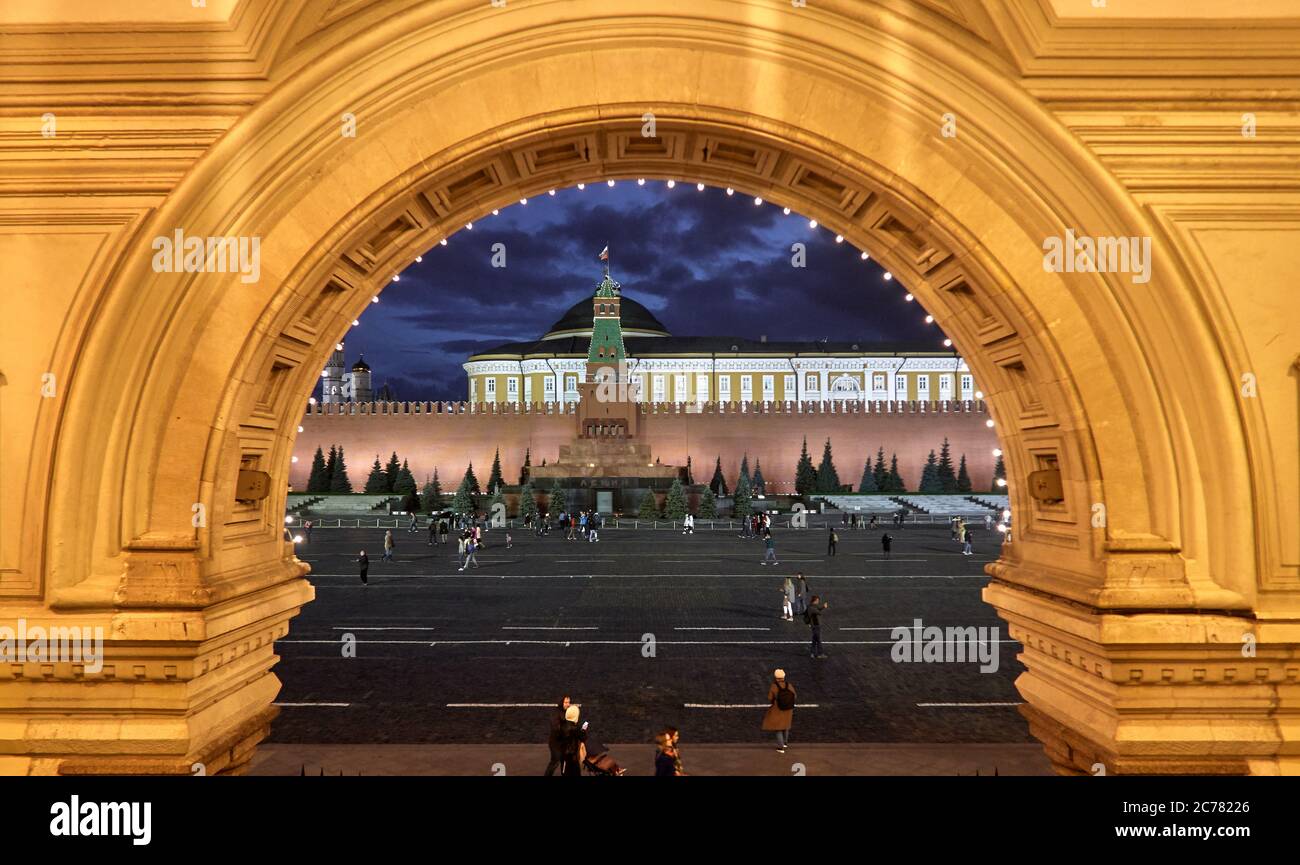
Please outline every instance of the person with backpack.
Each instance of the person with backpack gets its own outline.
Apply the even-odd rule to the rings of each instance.
[[[776,669],[773,674],[773,679],[767,694],[769,704],[762,721],[762,731],[775,732],[778,752],[784,753],[788,745],[796,694],[794,687],[787,682],[784,670]]]
[[[888,559],[891,557],[891,546],[893,537],[887,532],[882,535],[881,539],[883,554],[883,558]]]
[[[457,570],[462,571],[467,569],[472,562],[474,568],[480,568],[476,558],[476,554],[481,544],[471,535],[467,540],[465,551],[465,559],[463,565]]]
[[[821,638],[821,617],[828,608],[828,604],[821,603],[819,595],[813,595],[804,614],[804,621],[811,627],[811,635],[810,656],[815,659],[822,659],[828,657],[823,650]]]

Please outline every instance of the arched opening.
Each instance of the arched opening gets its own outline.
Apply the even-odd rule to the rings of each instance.
[[[1209,514],[1212,501],[1250,498],[1241,438],[1232,383],[1215,355],[1171,350],[1170,344],[1213,345],[1212,326],[1183,283],[1185,268],[1169,263],[1162,292],[1134,292],[1123,274],[1046,272],[1041,241],[1070,228],[1080,235],[1152,236],[1160,233],[1091,155],[967,47],[907,27],[879,8],[852,42],[836,37],[833,17],[780,13],[737,30],[670,9],[636,21],[578,2],[570,13],[582,28],[521,14],[498,26],[457,29],[430,10],[412,9],[339,44],[304,48],[294,68],[187,176],[119,258],[79,365],[99,372],[99,386],[74,384],[60,422],[45,559],[45,599],[59,613],[114,611],[115,641],[183,645],[186,696],[159,693],[138,708],[165,712],[164,732],[128,723],[121,734],[122,753],[162,753],[150,768],[186,772],[191,758],[237,770],[269,722],[275,689],[272,644],[311,593],[282,533],[283,484],[264,499],[241,498],[239,469],[285,476],[303,400],[347,326],[414,254],[494,208],[570,184],[651,177],[725,185],[805,212],[878,258],[930,308],[982,381],[1006,454],[1018,534],[984,592],[1026,647],[1022,689],[1032,727],[1061,771],[1081,772],[1100,761],[1119,771],[1189,765],[1173,739],[1205,743],[1203,767],[1237,772],[1277,751],[1270,719],[1241,720],[1239,747],[1215,751],[1205,725],[1146,727],[1123,705],[1112,670],[1114,645],[1191,643],[1144,632],[1143,615],[1158,615],[1175,629],[1199,628],[1198,610],[1216,610],[1215,627],[1230,636],[1254,600],[1257,576],[1233,552],[1253,531],[1247,513]],[[188,235],[260,237],[261,281],[250,285],[237,274],[160,273],[151,268],[151,240],[180,228]],[[1064,498],[1047,503],[1029,496],[1032,471],[1059,470]],[[960,137],[941,138],[938,120],[953,103],[965,106]],[[538,50],[517,51],[514,28],[527,28]],[[622,45],[651,37],[654,42],[633,58]],[[53,737],[37,737],[36,750],[62,754]],[[339,130],[343,115],[359,118],[355,138]],[[92,769],[114,762],[88,757],[64,761]],[[809,40],[829,52],[810,63]],[[87,500],[101,516],[84,521]],[[104,439],[102,418],[118,418]]]

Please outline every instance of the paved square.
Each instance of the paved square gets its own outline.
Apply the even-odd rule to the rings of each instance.
[[[808,743],[1030,743],[1013,680],[1023,669],[1014,657],[1020,649],[979,593],[999,535],[977,532],[977,556],[964,557],[944,525],[893,528],[892,560],[882,560],[879,530],[840,529],[837,556],[827,555],[827,531],[776,529],[778,566],[761,566],[762,544],[729,531],[605,529],[597,544],[515,530],[508,550],[503,529],[487,532],[480,568],[458,573],[454,546],[427,546],[427,532],[396,531],[395,562],[381,562],[383,529],[317,529],[298,554],[311,564],[318,598],[295,619],[288,637],[278,642],[281,715],[272,728],[271,743],[543,744],[549,704],[568,692],[605,742],[647,742],[668,723],[696,743],[763,743],[769,738],[759,728],[772,669],[782,666],[799,693],[792,738]],[[895,663],[891,630],[920,618],[925,625],[998,628],[998,669],[981,674],[978,663]],[[801,569],[830,607],[822,628],[828,659],[809,658],[809,627],[780,618],[780,582]],[[361,586],[353,560],[363,547],[371,558],[370,586]],[[356,658],[343,657],[343,634],[356,637]],[[647,636],[654,640],[653,658],[644,656]]]

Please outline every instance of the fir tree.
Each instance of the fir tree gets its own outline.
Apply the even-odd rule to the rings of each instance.
[[[491,468],[487,488],[491,492],[497,492],[503,484],[503,478],[498,447],[494,456],[494,460]]]
[[[722,472],[719,455],[715,464],[715,471],[709,486],[715,496],[724,496],[728,495],[728,490],[725,478]]]
[[[443,496],[436,467],[432,478],[427,480],[421,494],[421,501],[422,509],[429,513],[433,513],[441,509],[443,505]]]
[[[899,493],[906,492],[906,485],[898,470],[898,461],[896,453],[891,455],[891,465],[888,473],[886,491],[893,492]]]
[[[972,491],[972,484],[968,473],[965,454],[963,453],[960,458],[959,467],[957,478],[957,491],[963,493],[968,493]]]
[[[553,481],[549,494],[549,502],[548,507],[551,513],[558,515],[560,511],[567,511],[567,496],[564,487],[562,486],[560,478],[556,477]]]
[[[994,493],[1005,490],[1005,486],[1000,485],[996,482],[1000,479],[1005,480],[1006,476],[1006,471],[1003,456],[999,453],[995,466],[993,488]]]
[[[840,491],[840,483],[837,472],[833,463],[831,442],[828,437],[825,444],[822,459],[816,473],[815,490],[819,493],[836,493]]]
[[[800,457],[796,469],[795,491],[798,495],[809,495],[817,490],[817,473],[812,464],[807,448],[806,436],[803,443]]]
[[[875,475],[872,466],[872,462],[869,455],[865,463],[861,479],[858,488],[858,493],[873,493],[879,490],[875,480]]]
[[[922,471],[918,492],[925,494],[936,494],[944,492],[938,475],[938,464],[935,452],[931,450]]]
[[[343,447],[339,446],[337,452],[337,462],[331,477],[331,491],[337,493],[352,493],[353,489],[348,476]]]
[[[388,483],[388,479],[383,467],[377,454],[364,487],[365,494],[381,494],[391,492]]]
[[[450,506],[454,514],[461,515],[469,514],[475,511],[475,505],[468,478],[462,480],[460,485],[453,497]]]
[[[762,474],[760,461],[756,459],[755,470],[752,479],[753,492],[757,495],[766,495],[765,480]]]
[[[467,470],[462,481],[468,483],[468,491],[474,495],[480,495],[482,492],[472,467],[472,461],[468,465]]]
[[[525,459],[521,468],[519,484],[522,486],[529,484],[531,471],[530,452],[530,448],[526,448],[526,452]]]
[[[883,491],[889,491],[889,471],[886,466],[883,446],[879,446],[875,466],[873,472],[874,481],[877,489]]]
[[[333,477],[336,472],[338,460],[338,450],[336,445],[331,445],[331,449],[328,456],[325,475],[327,483],[327,491],[333,491]]]
[[[518,514],[520,518],[526,519],[537,516],[539,509],[536,501],[534,489],[530,481],[524,483],[520,491]]]
[[[742,474],[739,479],[733,497],[733,514],[737,517],[747,517],[753,512],[752,505],[752,491],[748,477]]]
[[[957,489],[957,480],[950,452],[950,445],[947,437],[945,437],[942,444],[937,467],[936,476],[944,493],[955,493]]]
[[[396,492],[396,486],[400,472],[401,467],[401,463],[395,451],[391,455],[384,470],[387,484],[386,492]]]
[[[417,484],[409,468],[407,461],[403,460],[394,489],[394,493],[406,497],[415,495],[417,492]]]
[[[318,446],[313,459],[307,488],[307,492],[312,493],[329,492],[329,477],[325,459],[322,449]]]
[[[688,459],[685,468],[685,476],[684,483],[689,486],[694,485],[692,463],[691,458],[688,454]]]
[[[654,491],[648,489],[642,497],[638,515],[640,519],[645,519],[650,520],[659,517],[659,512]]]
[[[687,504],[682,483],[680,478],[675,478],[666,498],[665,505],[665,515],[672,520],[681,520],[687,514]]]
[[[707,519],[717,519],[717,508],[716,499],[711,489],[706,488],[701,499],[698,516]]]
[[[740,478],[743,478],[747,483],[752,492],[753,487],[752,478],[750,474],[748,462],[747,453],[745,453],[742,458],[742,462],[740,468]],[[740,483],[739,478],[737,484],[737,489],[739,489]]]

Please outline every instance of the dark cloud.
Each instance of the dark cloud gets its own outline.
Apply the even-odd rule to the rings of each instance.
[[[881,268],[823,228],[811,229],[806,218],[766,203],[756,207],[751,197],[682,183],[670,191],[663,182],[619,183],[613,190],[601,184],[544,195],[485,217],[429,251],[383,291],[382,302],[370,307],[346,337],[348,361],[364,352],[377,388],[387,381],[402,400],[462,399],[466,396],[465,357],[499,343],[536,339],[574,303],[590,295],[601,274],[596,255],[607,243],[611,250],[611,272],[629,295],[646,305],[672,332],[681,335],[768,336],[771,340],[932,341],[938,349],[944,337],[936,326],[923,324],[925,310],[903,299],[906,290],[897,280],[885,282]],[[807,267],[797,269],[790,264],[795,242],[806,246]],[[493,246],[504,244],[507,267],[492,267]]]

